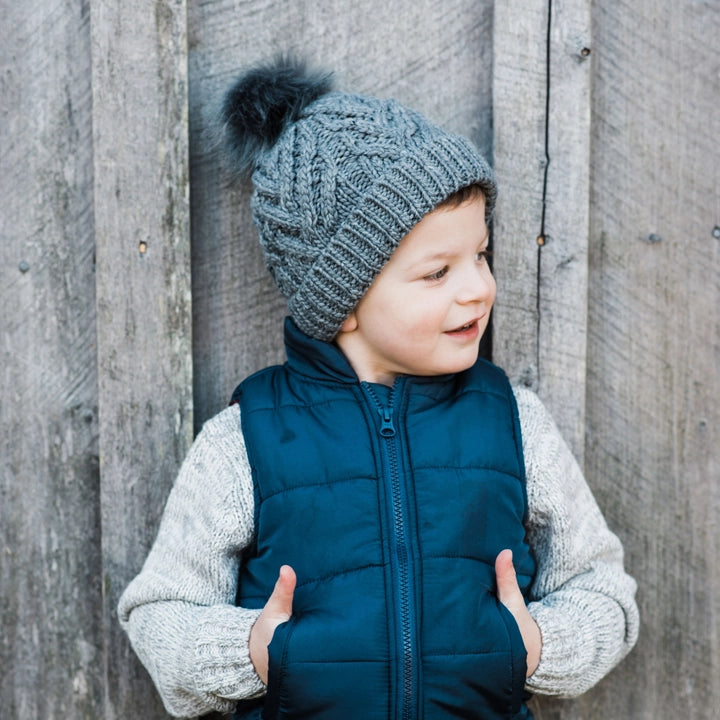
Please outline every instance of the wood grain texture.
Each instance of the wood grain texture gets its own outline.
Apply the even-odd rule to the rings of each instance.
[[[512,381],[538,389],[538,251],[537,238],[542,229],[547,87],[547,50],[546,45],[548,10],[546,2],[529,3],[518,1],[496,5],[493,35],[493,89],[494,165],[499,193],[493,228],[494,269],[498,290],[493,316],[493,357],[508,373]]]
[[[97,398],[95,353],[90,56],[88,13],[82,1],[42,3],[3,3],[0,45],[0,301],[0,549],[0,715],[5,718],[96,718],[102,715],[102,659]]]
[[[598,3],[594,10],[595,63],[594,72],[589,334],[587,466],[610,523],[624,539],[630,568],[639,581],[639,599],[643,624],[639,646],[620,671],[582,707],[601,702],[608,716],[640,718],[679,717],[708,720],[717,717],[720,698],[718,630],[720,613],[720,322],[720,241],[712,233],[720,223],[720,61],[716,50],[720,27],[720,6],[710,2],[675,3],[646,1],[618,7]]]
[[[500,190],[494,237],[495,270],[499,288],[494,318],[493,357],[514,380],[535,388],[548,406],[579,461],[583,462],[585,413],[587,257],[589,207],[590,97],[590,0],[544,0],[528,6],[527,2],[505,3],[497,9],[494,36],[494,94],[495,162]]]
[[[544,242],[540,249],[538,324],[540,337],[538,357],[539,377],[539,392],[581,465],[583,461],[585,430],[589,207],[590,117],[591,49],[591,12],[589,0],[553,0],[549,39],[550,47],[550,65],[548,117],[548,154]]]
[[[492,80],[491,33],[492,3],[461,0],[443,3],[420,1],[348,3],[341,0],[319,3],[303,0],[281,6],[264,0],[254,0],[238,4],[227,0],[189,3],[193,283],[196,427],[226,404],[234,386],[250,372],[283,359],[282,327],[285,305],[265,268],[249,212],[250,182],[231,183],[223,168],[222,151],[217,145],[216,114],[223,92],[242,69],[284,50],[307,58],[311,65],[334,70],[339,89],[396,97],[449,128],[471,136],[487,156],[492,148],[491,84]]]
[[[106,702],[105,719],[136,717],[153,718],[166,716],[148,678],[129,647],[117,621],[116,603],[127,582],[138,572],[152,542],[167,494],[192,439],[191,298],[189,232],[186,16],[184,0],[150,3],[137,1],[121,3],[91,2],[92,21],[94,182],[96,232],[98,345],[104,626],[106,649]]]

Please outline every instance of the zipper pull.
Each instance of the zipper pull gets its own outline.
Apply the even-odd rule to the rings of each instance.
[[[395,436],[396,432],[392,419],[391,409],[388,407],[380,407],[378,411],[381,418],[381,423],[380,434],[384,437],[391,437]]]

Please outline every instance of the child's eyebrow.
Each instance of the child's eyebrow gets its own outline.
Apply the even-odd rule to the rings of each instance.
[[[438,260],[442,260],[452,256],[456,254],[456,252],[449,250],[444,250],[432,254],[426,255],[419,259],[415,264],[419,262],[430,262]]]
[[[428,266],[441,261],[445,261],[457,254],[451,250],[439,250],[439,251],[413,259],[409,259],[404,265],[403,269],[406,271],[413,271],[420,267]]]
[[[452,248],[448,249],[443,249],[433,253],[424,256],[412,264],[417,264],[423,262],[429,262],[446,259],[455,255],[459,252],[455,249]],[[489,244],[489,233],[486,233],[479,241],[478,245],[482,246]]]

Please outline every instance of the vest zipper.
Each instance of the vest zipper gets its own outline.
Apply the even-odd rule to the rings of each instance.
[[[398,676],[402,690],[399,697],[396,717],[402,720],[413,720],[417,717],[416,706],[418,680],[415,660],[418,656],[416,651],[414,607],[414,590],[412,566],[412,555],[408,549],[410,541],[407,526],[406,496],[404,491],[400,469],[401,441],[396,429],[393,418],[394,411],[393,404],[396,390],[402,379],[397,379],[392,388],[387,405],[383,404],[370,384],[360,383],[380,417],[379,434],[383,440],[381,444],[382,450],[383,473],[390,491],[388,500],[393,524],[392,543],[390,555],[396,606],[399,610],[399,623],[398,654],[400,661]]]

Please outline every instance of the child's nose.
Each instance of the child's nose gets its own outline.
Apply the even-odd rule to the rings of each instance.
[[[478,267],[476,266],[466,272],[463,281],[463,282],[457,297],[458,302],[465,304],[475,302],[492,302],[495,296],[496,288],[495,280],[487,265]]]

